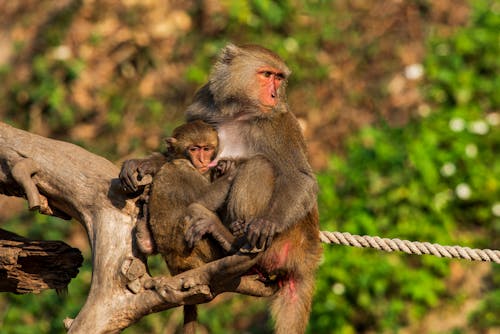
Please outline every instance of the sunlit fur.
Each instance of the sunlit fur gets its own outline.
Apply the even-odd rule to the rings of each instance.
[[[273,301],[272,311],[275,322],[275,332],[279,334],[299,334],[304,332],[308,321],[314,288],[314,276],[321,254],[316,196],[318,189],[315,177],[307,160],[305,141],[296,118],[288,109],[286,101],[286,78],[290,75],[290,71],[281,59],[273,52],[259,46],[237,46],[229,44],[222,51],[214,66],[208,83],[199,90],[187,111],[187,120],[201,119],[215,126],[218,130],[221,147],[220,158],[239,157],[247,160],[238,169],[227,200],[226,223],[245,221],[249,224],[246,228],[246,236],[259,235],[258,240],[273,238],[261,256],[258,266],[259,271],[275,282],[280,288]],[[258,71],[264,67],[270,67],[282,73],[285,78],[279,86],[276,107],[266,107],[259,99],[262,87],[258,83]]]
[[[257,83],[256,73],[259,68],[269,65],[283,73],[284,78],[278,90],[278,98],[280,102],[274,109],[273,113],[286,112],[287,108],[286,101],[286,93],[287,79],[291,72],[279,56],[269,50],[257,45],[246,45],[239,47],[229,43],[221,52],[214,65],[210,77],[209,82],[198,91],[192,105],[188,107],[187,113],[193,117],[202,109],[218,109],[220,118],[233,117],[240,114],[255,117],[268,117],[268,115],[258,112],[261,106],[256,89]]]
[[[218,136],[216,130],[206,123],[198,120],[199,121],[190,122],[182,125],[173,130],[172,136],[166,139],[168,154],[171,158],[177,158],[175,159],[185,158],[189,159],[190,157],[186,150],[194,143],[200,146],[210,146],[215,149],[214,156],[216,156],[218,151]]]
[[[215,210],[215,203],[222,203],[226,197],[231,182],[221,177],[214,182],[210,181],[209,173],[202,175],[195,167],[186,152],[187,148],[192,145],[210,145],[217,149],[218,140],[216,131],[209,125],[200,121],[195,121],[177,127],[167,142],[169,151],[169,159],[154,177],[149,200],[149,226],[158,251],[163,257],[172,275],[195,268],[220,258],[226,254],[220,245],[212,239],[208,238],[201,240],[192,248],[187,245],[185,238],[185,231],[187,227],[185,217],[189,215],[188,206],[195,202],[206,208],[207,218],[212,220],[223,226],[218,217],[211,210]],[[184,312],[185,319],[184,334],[194,334],[196,323],[196,305],[184,305]],[[208,200],[207,204],[201,198]],[[227,235],[231,233],[227,229]]]

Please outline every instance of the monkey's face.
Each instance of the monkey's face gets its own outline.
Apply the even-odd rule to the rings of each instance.
[[[209,82],[211,92],[216,103],[222,105],[237,102],[244,108],[221,108],[220,112],[233,117],[235,113],[240,117],[259,117],[263,115],[267,117],[276,112],[286,111],[286,80],[290,74],[290,71],[284,62],[273,52],[260,46],[250,45],[239,47],[229,43],[222,51],[212,71]]]
[[[260,103],[264,106],[263,110],[265,113],[268,108],[265,107],[275,107],[279,103],[280,95],[280,87],[282,83],[285,79],[285,74],[278,69],[269,66],[265,66],[258,69],[256,75],[258,90],[258,99]]]
[[[216,152],[216,148],[212,145],[203,145],[205,144],[197,145],[188,145],[187,154],[194,167],[202,174],[206,173],[209,170],[210,166],[209,166],[215,156]]]

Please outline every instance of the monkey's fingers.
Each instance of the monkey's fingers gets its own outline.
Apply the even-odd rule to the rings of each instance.
[[[272,233],[268,233],[265,237],[265,239],[264,243],[263,248],[268,248],[271,244],[274,237],[274,232],[270,232]]]
[[[246,235],[249,245],[250,243],[251,248],[253,248],[257,247],[258,241],[259,243],[260,235],[262,230],[261,223],[260,219],[255,219],[250,221],[247,227],[247,237]]]
[[[250,246],[248,243],[244,245],[244,246],[239,249],[239,252],[244,254],[253,253],[257,253],[261,252],[265,250],[265,248],[258,248],[254,246]]]
[[[233,169],[233,165],[231,160],[222,159],[224,160],[218,160],[216,167],[217,171],[221,174],[219,175],[224,175]]]
[[[128,159],[130,160],[126,160],[122,165],[121,172],[120,170],[120,175],[122,175],[126,178],[129,178],[133,176],[137,171],[138,166],[139,164],[138,159]]]
[[[124,190],[133,192],[137,191],[138,187],[137,179],[136,178],[135,173],[135,169],[131,169],[130,166],[128,166],[125,162],[120,172],[119,177],[122,184]]]
[[[268,247],[274,237],[275,231],[275,225],[271,222],[265,219],[261,218],[257,218],[249,222],[247,229],[247,239],[250,245],[259,249],[264,249]]]
[[[202,220],[198,220],[190,225],[188,229],[186,230],[185,235],[185,240],[187,243],[189,248],[193,248],[198,241],[200,241],[207,232],[207,230],[203,221]]]
[[[251,247],[251,252],[259,252],[265,249],[267,245],[266,246],[267,235],[265,235],[261,233],[254,233],[247,235],[247,239]]]
[[[189,248],[193,248],[196,243],[201,239],[200,237],[189,230],[187,232],[186,230],[185,240]]]
[[[246,226],[247,226],[245,221],[243,220],[236,220],[231,223],[229,227],[232,234],[236,237],[241,237],[245,235]]]

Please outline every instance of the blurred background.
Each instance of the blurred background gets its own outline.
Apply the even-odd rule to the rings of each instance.
[[[152,0],[30,0],[14,1],[0,0],[0,119],[8,124],[48,137],[73,142],[120,165],[124,159],[143,156],[162,148],[162,138],[183,121],[183,112],[197,89],[204,83],[215,56],[225,43],[258,43],[279,53],[293,70],[288,90],[290,108],[299,118],[308,142],[310,159],[320,182],[319,203],[322,229],[480,248],[500,249],[500,165],[498,156],[500,141],[500,0],[376,0],[297,1],[241,0],[156,1]],[[308,333],[500,333],[500,266],[492,264],[379,252],[375,250],[325,245]],[[84,302],[91,279],[90,252],[86,236],[80,224],[28,212],[26,201],[0,195],[0,227],[30,238],[63,240],[83,251],[86,262],[69,286],[69,296],[61,297],[51,290],[35,295],[0,294],[0,333],[63,333],[62,319],[75,316]],[[200,308],[200,333],[271,333],[267,300],[225,294]],[[182,321],[182,311],[177,309],[146,317],[123,333],[176,333]],[[158,275],[166,271],[159,258],[152,257],[149,264]]]

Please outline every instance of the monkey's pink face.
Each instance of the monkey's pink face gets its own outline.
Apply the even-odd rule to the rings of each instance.
[[[215,148],[210,145],[191,145],[188,149],[189,156],[192,163],[197,170],[202,174],[206,173],[209,170],[210,166],[209,166],[215,154]]]
[[[259,100],[262,105],[266,107],[274,107],[279,103],[279,99],[278,90],[285,78],[284,73],[277,69],[272,67],[263,67],[258,69],[257,74],[257,79],[259,87]]]

